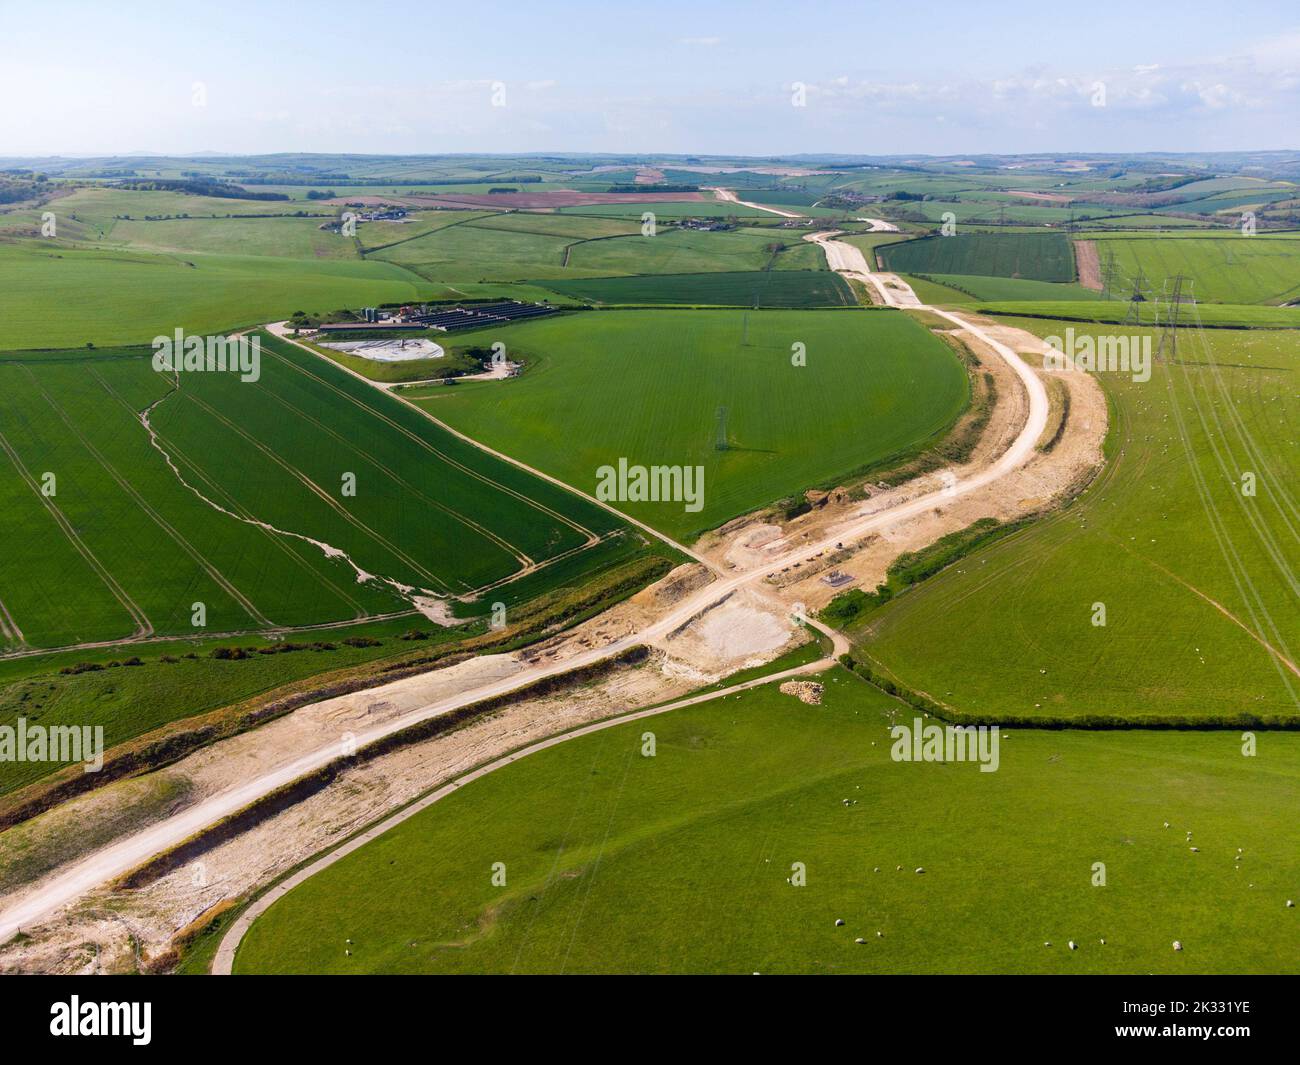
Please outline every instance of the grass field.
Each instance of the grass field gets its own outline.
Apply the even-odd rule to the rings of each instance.
[[[1126,283],[1131,285],[1141,269],[1152,291],[1159,295],[1174,276],[1183,275],[1193,282],[1192,293],[1198,300],[1234,304],[1280,304],[1300,298],[1300,238],[1262,237],[1247,238],[1234,231],[1219,236],[1160,238],[1098,236],[1099,253],[1103,259],[1113,250],[1116,264]]]
[[[401,264],[429,279],[456,282],[474,280],[513,282],[529,278],[545,280],[639,274],[760,271],[765,269],[820,270],[824,265],[816,248],[786,234],[768,233],[753,229],[709,232],[664,227],[652,237],[642,237],[639,225],[614,219],[550,215],[509,214],[475,219],[372,252],[370,258]]]
[[[824,270],[773,270],[730,273],[714,272],[695,274],[655,274],[627,277],[602,277],[578,280],[538,281],[559,295],[597,304],[659,304],[689,306],[740,306],[754,308],[785,309],[854,306],[857,301],[847,283],[837,274]]]
[[[1139,723],[1160,718],[1231,722],[1247,714],[1268,721],[1300,712],[1300,677],[1293,671],[1300,656],[1300,602],[1297,567],[1300,520],[1295,487],[1300,477],[1295,380],[1300,360],[1293,334],[1261,331],[1184,331],[1178,343],[1179,364],[1155,363],[1145,384],[1115,373],[1100,375],[1112,405],[1107,469],[1076,504],[954,565],[866,618],[857,636],[860,652],[886,674],[962,714],[982,718],[1071,719],[1106,715]],[[1062,333],[1059,322],[1023,320],[1020,324],[1041,336]],[[1243,494],[1244,472],[1256,475],[1256,495]],[[1092,624],[1097,603],[1105,604],[1105,627]],[[1089,331],[1102,336],[1131,332],[1108,327]]]
[[[1061,320],[1123,324],[1129,317],[1131,307],[1127,301],[1081,300],[1058,301],[1046,300],[1030,302],[1019,299],[1005,302],[976,301],[980,312],[1003,316],[1018,316],[1052,318]],[[1198,319],[1205,327],[1243,329],[1300,329],[1300,307],[1283,307],[1205,303],[1196,306],[1194,316],[1187,306],[1180,309],[1179,320],[1185,324]],[[1155,301],[1139,304],[1139,324],[1149,326],[1169,318],[1170,306],[1168,302]]]
[[[685,513],[682,503],[625,503],[628,513],[676,536],[695,534],[776,499],[909,453],[950,425],[968,401],[966,374],[947,346],[903,314],[887,311],[768,312],[659,310],[588,312],[481,333],[485,344],[497,338],[526,354],[530,367],[520,379],[407,393],[438,418],[507,454],[525,456],[539,468],[585,491],[595,491],[596,469],[624,457],[632,464],[702,465],[705,470],[705,502],[701,512]],[[806,366],[792,366],[792,344],[806,345]],[[718,450],[720,407],[725,407],[727,450]]]
[[[887,245],[879,251],[889,270],[906,273],[936,275],[975,275],[1036,280],[1047,282],[1072,282],[1075,278],[1072,246],[1064,233],[959,233],[946,237],[939,236]]]
[[[1300,791],[1300,736],[1263,737],[1257,757],[1244,758],[1234,734],[1035,732],[1021,729],[1001,740],[999,770],[981,774],[975,765],[891,761],[887,713],[909,712],[838,669],[826,676],[824,705],[808,707],[770,686],[569,741],[477,780],[313,877],[274,904],[252,927],[235,958],[237,973],[1112,973],[1296,972],[1300,929],[1287,903],[1300,872],[1290,815]],[[656,734],[656,757],[640,756],[645,731]],[[795,862],[806,867],[806,887],[788,883]],[[506,886],[492,886],[493,863],[505,864]],[[1095,862],[1105,863],[1106,885],[1092,886]]]
[[[148,343],[154,336],[180,327],[190,332],[217,331],[283,319],[299,308],[308,312],[421,298],[430,288],[419,277],[396,265],[375,261],[303,260],[264,255],[182,255],[43,242],[0,243],[0,285],[6,293],[6,311],[0,318],[0,351]]]
[[[825,268],[824,255],[818,247],[788,234],[743,230],[715,232],[668,229],[654,236],[594,241],[575,246],[570,252],[569,263],[579,269],[600,271],[605,274],[674,274],[713,271],[739,272],[765,269],[818,270]]]
[[[38,356],[0,360],[0,499],[6,551],[0,570],[0,598],[22,639],[9,632],[5,646],[50,647],[155,632],[193,634],[192,603],[206,603],[208,629],[217,632],[347,620],[409,607],[405,599],[378,579],[359,583],[352,568],[302,537],[331,545],[367,573],[443,595],[465,596],[533,567],[544,586],[552,565],[561,573],[624,554],[629,547],[616,518],[453,437],[408,407],[288,343],[263,337],[261,380],[250,384],[224,373],[184,374],[177,392],[143,354]],[[161,444],[185,478],[183,484],[138,419],[146,407]],[[54,496],[41,495],[46,474],[54,474]],[[355,496],[344,495],[344,475],[355,477]]]

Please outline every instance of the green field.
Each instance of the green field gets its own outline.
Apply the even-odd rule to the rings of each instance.
[[[792,235],[754,230],[740,230],[713,232],[669,229],[657,233],[654,237],[636,237],[591,241],[574,247],[569,254],[569,264],[581,270],[598,270],[605,274],[678,274],[711,271],[740,272],[767,269],[820,270],[825,268],[824,255],[819,248]]]
[[[250,384],[229,373],[182,374],[179,391],[141,353],[48,355],[0,360],[0,523],[7,549],[0,567],[0,601],[21,636],[8,632],[4,646],[41,648],[159,633],[193,634],[192,603],[206,603],[208,631],[220,632],[349,620],[411,607],[385,580],[462,598],[528,570],[530,587],[624,556],[635,547],[612,515],[488,455],[442,430],[418,412],[285,341],[263,337],[261,379]],[[305,538],[328,544],[373,578],[359,583],[353,567]],[[160,440],[153,446],[138,414],[147,408]],[[41,494],[46,475],[53,475],[54,495]],[[345,475],[355,478],[355,495],[344,495]]]
[[[1067,321],[1123,324],[1131,318],[1132,307],[1127,301],[1081,300],[1056,301],[1046,300],[1031,302],[1020,299],[1006,302],[978,302],[978,312],[1001,316],[1054,318]],[[1199,322],[1206,327],[1241,329],[1300,329],[1300,307],[1283,307],[1205,303],[1192,308],[1184,305],[1179,311],[1179,321],[1185,324]],[[1138,307],[1136,323],[1147,326],[1169,320],[1171,304],[1167,301],[1142,302]]]
[[[923,302],[934,303],[982,301],[1085,301],[1099,300],[1102,294],[1075,283],[1056,283],[1024,279],[967,275],[907,275],[905,279],[909,281]]]
[[[1000,233],[994,232],[958,233],[947,237],[939,236],[883,246],[879,252],[889,270],[917,274],[977,275],[1035,280],[1047,282],[1070,282],[1076,280],[1072,246],[1064,233]]]
[[[497,338],[524,353],[530,366],[520,379],[406,393],[441,420],[507,454],[524,456],[542,470],[582,490],[594,492],[597,468],[626,457],[632,465],[704,466],[706,488],[703,510],[688,514],[681,503],[626,503],[626,512],[675,536],[693,535],[785,495],[834,480],[911,453],[947,429],[963,408],[969,395],[965,372],[949,348],[905,315],[890,311],[765,312],[649,310],[590,312],[481,332],[485,344]],[[806,366],[791,365],[793,344],[805,344]],[[720,407],[725,407],[726,450],[718,450]]]
[[[847,283],[837,274],[824,270],[773,270],[730,273],[666,274],[625,277],[603,277],[579,280],[537,281],[557,294],[596,304],[656,304],[686,306],[740,306],[754,308],[787,309],[854,306],[857,301]]]
[[[911,714],[839,669],[825,676],[824,705],[808,706],[766,687],[572,740],[476,780],[295,888],[255,922],[236,955],[236,973],[1113,973],[1297,972],[1300,928],[1287,904],[1300,872],[1290,814],[1300,793],[1300,736],[1264,735],[1255,758],[1243,758],[1234,733],[1040,733],[1022,729],[1002,738],[998,771],[981,774],[975,765],[891,761],[888,713]],[[656,757],[640,756],[645,731],[656,734]],[[795,862],[805,865],[806,887],[788,883]],[[496,862],[506,865],[506,887],[490,882]],[[1106,886],[1092,886],[1095,862],[1105,863]]]
[[[1187,330],[1179,337],[1179,363],[1155,363],[1145,384],[1116,373],[1100,374],[1113,411],[1105,471],[1077,503],[947,569],[864,619],[857,638],[860,652],[891,678],[950,707],[954,715],[983,719],[1076,720],[1102,716],[1140,723],[1164,718],[1206,722],[1297,718],[1300,688],[1300,597],[1297,583],[1300,453],[1294,440],[1300,355],[1292,333]],[[1020,324],[1040,336],[1063,334],[1060,322],[1023,320]],[[1242,491],[1242,472],[1255,473],[1255,496]],[[1106,606],[1106,626],[1092,624],[1096,603]],[[1131,331],[1092,327],[1088,334],[1121,335]]]
[[[825,265],[817,249],[788,234],[750,229],[708,232],[663,227],[652,237],[642,236],[638,225],[612,219],[553,215],[510,214],[482,217],[373,251],[370,258],[402,265],[431,280],[457,283],[468,280],[514,282],[526,279],[573,279],[613,275],[759,271],[767,269],[820,270]]]
[[[285,319],[295,310],[317,311],[421,298],[430,288],[419,277],[393,264],[375,261],[303,260],[266,255],[170,254],[48,242],[0,243],[0,285],[6,293],[6,313],[0,317],[0,351],[8,350],[144,343],[179,326],[192,333],[209,332]]]
[[[1263,236],[1245,237],[1235,230],[1218,236],[1139,237],[1098,235],[1098,249],[1103,261],[1112,250],[1123,282],[1116,284],[1120,292],[1132,286],[1141,270],[1151,291],[1158,295],[1167,289],[1177,274],[1192,281],[1191,292],[1198,300],[1232,304],[1282,304],[1300,298],[1300,238]]]

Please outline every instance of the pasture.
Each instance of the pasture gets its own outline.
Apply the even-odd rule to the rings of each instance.
[[[521,456],[544,471],[584,491],[594,492],[598,468],[624,458],[637,465],[704,466],[706,487],[702,510],[687,513],[680,502],[624,502],[616,506],[674,536],[691,536],[790,493],[833,482],[916,452],[944,432],[966,405],[969,391],[964,369],[947,346],[901,312],[857,310],[813,312],[713,310],[627,310],[576,314],[463,335],[463,343],[501,341],[527,358],[527,372],[513,380],[406,393],[436,418],[506,454]],[[796,343],[805,346],[806,366],[791,365]]]
[[[1265,736],[1256,758],[1243,758],[1234,734],[1038,732],[1020,729],[1001,739],[998,771],[982,774],[973,763],[894,762],[891,758],[890,716],[911,725],[911,712],[838,669],[823,676],[824,704],[810,707],[768,686],[574,739],[474,781],[293,889],[254,923],[236,955],[236,973],[1062,973],[1296,972],[1300,966],[1300,925],[1287,905],[1300,871],[1291,814],[1300,791],[1300,736]],[[655,757],[640,754],[647,730],[657,739]],[[493,886],[494,863],[505,864],[505,886]],[[1093,886],[1096,862],[1105,864],[1105,886]],[[790,883],[801,862],[806,886]]]
[[[1300,360],[1292,333],[1186,329],[1179,338],[1178,362],[1153,363],[1151,379],[1143,384],[1118,373],[1099,374],[1112,411],[1105,470],[1076,503],[948,568],[863,619],[856,636],[858,651],[878,672],[940,701],[960,720],[1078,720],[1108,717],[1139,724],[1167,720],[1233,724],[1296,718],[1300,709],[1300,587],[1297,583],[1300,463],[1295,382]],[[1063,333],[1059,322],[1026,319],[1018,323],[1040,336]],[[1089,335],[1151,335],[1149,330],[1077,326]],[[1244,494],[1246,473],[1253,474],[1254,495]],[[1098,603],[1104,607],[1104,626],[1094,623]]]
[[[1191,294],[1201,301],[1232,304],[1281,304],[1300,299],[1300,237],[1245,236],[1234,230],[1217,236],[1139,237],[1097,235],[1098,249],[1103,260],[1112,251],[1124,283],[1131,287],[1140,270],[1155,295],[1167,290],[1176,275],[1183,275],[1192,282]]]
[[[1132,307],[1128,301],[1095,299],[1089,300],[1072,299],[1061,301],[1047,299],[1029,302],[1020,297],[1009,302],[977,300],[979,312],[1001,316],[1054,318],[1067,321],[1121,324],[1130,319]],[[1254,305],[1203,303],[1193,308],[1184,305],[1179,311],[1179,321],[1185,324],[1199,320],[1206,328],[1253,329],[1300,329],[1300,307],[1281,307]],[[1138,304],[1136,323],[1147,326],[1170,320],[1171,302],[1157,300]]]

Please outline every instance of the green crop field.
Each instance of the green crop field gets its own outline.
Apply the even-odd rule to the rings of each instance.
[[[703,509],[689,514],[680,503],[625,502],[626,512],[676,536],[695,534],[776,499],[910,453],[945,430],[963,409],[969,395],[965,372],[948,347],[908,317],[893,311],[762,312],[661,310],[589,312],[482,332],[483,343],[498,338],[530,360],[526,374],[514,380],[407,393],[441,420],[506,454],[524,455],[540,469],[584,491],[594,492],[598,467],[626,458],[633,465],[704,466],[706,487]],[[806,346],[806,366],[791,365],[794,344]],[[717,447],[725,423],[726,449]]]
[[[938,236],[884,246],[879,252],[889,269],[897,272],[927,274],[974,275],[1027,279],[1049,282],[1071,282],[1076,278],[1071,244],[1064,233],[1002,233],[992,232],[964,233],[960,231],[949,237]]]
[[[527,571],[534,584],[624,555],[631,545],[614,516],[458,440],[407,406],[286,342],[264,336],[260,381],[246,383],[230,373],[182,374],[179,391],[139,353],[100,357],[72,354],[0,359],[0,521],[7,549],[0,565],[0,601],[18,634],[6,633],[5,646],[41,648],[155,633],[193,634],[192,604],[205,603],[207,629],[216,632],[342,621],[406,608],[411,604],[383,579],[459,598]],[[145,408],[160,439],[155,448],[138,415]],[[361,582],[339,552],[376,579]]]
[[[739,306],[778,309],[854,306],[858,300],[840,275],[824,270],[772,270],[731,273],[715,272],[692,274],[655,274],[627,277],[608,277],[536,282],[561,295],[596,304],[652,304],[711,306]]]
[[[1203,301],[1236,304],[1280,304],[1300,299],[1300,237],[1245,237],[1234,231],[1218,236],[1138,237],[1097,235],[1099,252],[1103,259],[1113,250],[1117,267],[1126,285],[1131,285],[1141,271],[1153,293],[1160,295],[1178,274],[1191,280],[1191,294]]]
[[[983,773],[972,763],[893,762],[888,714],[911,724],[910,712],[838,669],[824,676],[824,705],[808,706],[768,686],[569,741],[476,780],[293,889],[254,923],[236,955],[236,973],[1121,973],[1294,972],[1300,969],[1300,928],[1286,904],[1300,871],[1290,818],[1300,787],[1300,737],[1280,733],[1262,739],[1257,757],[1244,758],[1234,734],[1016,732],[1001,739],[997,772]],[[645,731],[656,736],[656,756],[640,756]],[[492,885],[494,863],[505,863],[506,884]],[[794,863],[803,863],[806,886],[791,884]],[[1096,862],[1105,864],[1105,886],[1092,886]]]
[[[1142,722],[1163,718],[1234,722],[1247,714],[1265,721],[1298,715],[1300,602],[1296,565],[1300,471],[1295,382],[1300,360],[1293,334],[1276,331],[1186,331],[1179,337],[1179,363],[1155,363],[1145,384],[1113,372],[1099,375],[1112,403],[1106,470],[1076,504],[962,561],[866,618],[858,638],[861,652],[882,672],[950,707],[957,717],[1082,720],[1093,715]],[[1064,334],[1062,323],[1025,320],[1019,323],[1040,336]],[[1078,326],[1089,335],[1153,334],[1149,331]],[[1255,475],[1255,495],[1243,493],[1243,473]],[[1094,625],[1095,604],[1105,604],[1105,626]]]
[[[913,287],[924,302],[1013,301],[1086,301],[1099,300],[1102,294],[1076,283],[1059,283],[1013,278],[961,275],[909,275],[908,281],[919,281]],[[922,288],[931,293],[928,297]]]

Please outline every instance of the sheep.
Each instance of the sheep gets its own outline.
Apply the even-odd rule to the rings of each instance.
[[[1174,951],[1181,952],[1183,948],[1181,942],[1182,941],[1174,941],[1172,945]]]
[[[1068,946],[1069,950],[1073,951],[1077,949],[1077,944],[1072,940],[1068,941]]]
[[[840,927],[844,926],[845,922],[843,919],[835,919],[835,927]]]

